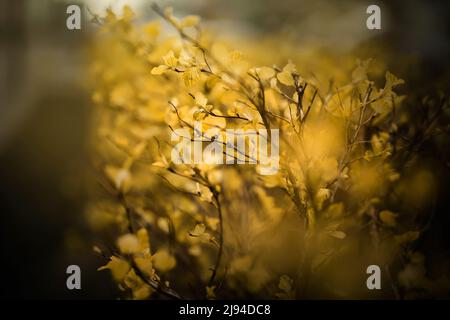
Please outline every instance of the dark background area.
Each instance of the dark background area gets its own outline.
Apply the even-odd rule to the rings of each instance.
[[[60,1],[1,0],[0,5],[0,192],[1,244],[2,298],[71,299],[114,298],[117,290],[108,273],[95,271],[104,262],[95,256],[91,249],[95,239],[85,224],[83,212],[88,195],[86,186],[89,182],[90,169],[88,147],[90,110],[89,93],[84,83],[86,64],[85,47],[92,41],[87,19],[83,16],[83,31],[69,31],[65,28],[66,4]],[[450,1],[372,1],[382,7],[383,32],[365,30],[365,8],[373,2],[355,1],[255,1],[212,1],[172,2],[176,8],[212,19],[228,19],[233,22],[245,23],[249,29],[265,32],[287,29],[302,41],[316,41],[332,48],[334,43],[342,40],[347,45],[344,50],[360,50],[370,57],[372,44],[381,46],[391,53],[409,54],[419,59],[413,66],[399,60],[389,65],[391,71],[403,77],[411,90],[419,94],[433,92],[438,88],[449,94],[450,25],[449,21]],[[419,244],[426,253],[428,247],[438,248],[444,257],[449,254],[449,182],[448,165],[439,172],[442,177],[434,221]],[[65,288],[66,266],[77,263],[82,269],[82,291],[70,291]],[[320,18],[327,7],[333,16],[328,29],[318,30],[310,16]],[[339,22],[356,10],[355,22],[361,20],[357,27]],[[352,42],[353,37],[358,37],[358,41]],[[170,2],[161,1],[162,6]]]

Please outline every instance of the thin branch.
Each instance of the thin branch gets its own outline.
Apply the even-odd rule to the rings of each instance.
[[[214,282],[218,270],[220,266],[221,261],[223,252],[223,217],[221,205],[219,200],[219,196],[216,190],[212,189],[211,191],[213,192],[213,197],[217,206],[218,211],[219,225],[219,248],[217,256],[215,265],[212,271],[212,274],[209,280],[208,285],[209,286],[211,286]]]

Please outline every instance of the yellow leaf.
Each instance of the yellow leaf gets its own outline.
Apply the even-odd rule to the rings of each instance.
[[[143,256],[134,258],[134,260],[139,269],[143,272],[148,276],[150,276],[150,277],[154,275],[154,272],[152,260],[151,256],[144,256],[146,255]]]
[[[113,166],[107,165],[105,169],[105,172],[108,177],[114,184],[117,189],[120,190],[124,191],[128,189],[131,178],[130,172],[128,170],[120,168]]]
[[[93,251],[99,254],[103,254],[102,253],[101,249],[97,246],[94,245],[92,249],[93,249]]]
[[[166,272],[172,269],[176,266],[176,260],[167,250],[163,249],[164,250],[160,250],[152,256],[152,259],[154,263],[155,268],[160,271],[162,272]]]
[[[194,245],[190,247],[188,251],[189,251],[189,254],[193,255],[191,256],[199,257],[201,255],[202,251],[201,247],[198,245]]]
[[[178,60],[180,64],[181,65],[186,67],[193,66],[196,62],[195,58],[190,55],[186,50],[182,49],[180,52]]]
[[[130,269],[130,270],[126,275],[123,282],[124,282],[125,286],[131,289],[135,288],[135,287],[139,286],[140,282],[140,280],[137,276],[134,270],[135,269]]]
[[[389,133],[383,132],[378,133],[380,134],[376,134],[372,136],[371,141],[372,148],[374,153],[377,154],[378,154],[385,150],[388,146],[389,137]]]
[[[404,84],[404,80],[403,79],[399,79],[394,75],[388,71],[387,71],[385,75],[386,82],[385,85],[385,91],[386,89],[390,90],[393,87],[402,84]]]
[[[195,97],[195,101],[197,105],[202,107],[206,107],[206,105],[208,101],[206,97],[205,97],[203,93],[199,92],[198,92],[193,96]]]
[[[281,299],[294,299],[295,297],[295,292],[293,286],[293,281],[290,277],[286,275],[282,275],[280,278],[278,287],[282,291],[276,294],[277,297]]]
[[[294,64],[290,62],[283,68],[282,72],[278,73],[277,76],[278,80],[283,84],[287,86],[293,86],[294,84],[293,74],[296,74],[296,68]]]
[[[205,119],[208,115],[208,113],[203,109],[200,109],[196,110],[193,114],[193,116],[194,120],[199,121]]]
[[[247,272],[251,267],[253,262],[251,256],[247,255],[245,256],[239,257],[233,260],[230,267],[230,270],[232,273],[237,272]]]
[[[329,198],[331,194],[331,190],[326,188],[319,188],[319,189],[316,194],[316,200],[318,204],[318,207],[321,209],[324,202]]]
[[[391,182],[398,180],[400,178],[400,174],[397,172],[393,171],[389,173],[388,178]]]
[[[330,232],[330,235],[335,238],[342,240],[346,238],[346,234],[342,231],[337,230]]]
[[[274,77],[275,73],[274,69],[269,67],[259,67],[261,68],[256,68],[256,72],[262,80],[267,80],[273,77]]]
[[[272,78],[270,81],[270,87],[274,89],[278,89],[277,85],[277,81],[276,78]]]
[[[200,21],[200,20],[199,16],[194,15],[190,15],[188,16],[187,16],[181,20],[180,27],[184,28],[189,27],[195,27]]]
[[[230,54],[231,61],[233,62],[237,62],[241,60],[242,58],[242,54],[241,52],[237,50],[233,50]]]
[[[112,24],[116,22],[117,21],[117,17],[115,13],[113,12],[111,8],[107,8],[106,13],[106,15],[105,20],[106,24]]]
[[[358,60],[357,62],[357,66],[354,70],[352,74],[353,83],[354,82],[359,82],[365,80],[367,80],[367,70],[369,66],[371,60],[369,58],[368,60],[362,61]]]
[[[225,128],[226,126],[226,119],[222,117],[219,117],[223,115],[221,111],[219,110],[214,110],[213,113],[219,116],[213,116],[209,117],[204,121],[203,122],[204,128],[209,128],[213,127],[218,128]],[[206,107],[204,113],[207,110],[208,106]],[[204,135],[209,137],[211,137],[208,135]]]
[[[114,87],[110,94],[110,101],[112,105],[124,107],[129,105],[130,101],[132,101],[132,100],[134,96],[134,92],[133,88],[130,84],[126,83],[121,83]]]
[[[217,230],[218,222],[219,224],[219,219],[216,217],[206,217],[206,221],[209,227],[213,230]]]
[[[388,210],[384,210],[379,213],[380,220],[387,226],[390,227],[395,227],[396,225],[396,214]]]
[[[164,65],[160,65],[160,66],[152,68],[151,73],[151,74],[156,75],[160,75],[164,74],[167,70],[169,70],[168,66]]]
[[[277,74],[277,79],[283,84],[287,86],[292,86],[294,85],[294,81],[291,73],[287,71],[284,71]]]
[[[420,235],[420,232],[418,231],[409,231],[400,235],[396,235],[394,238],[396,242],[400,245],[407,244],[414,241],[418,239]]]
[[[280,289],[286,292],[288,292],[292,290],[293,280],[289,277],[285,275],[284,275],[280,277],[279,286]]]
[[[131,254],[139,252],[141,248],[139,240],[134,234],[125,234],[117,239],[117,245],[121,253],[127,254]]]
[[[130,152],[133,158],[136,159],[140,157],[142,153],[145,149],[147,145],[148,144],[144,141],[139,143],[138,143]]]
[[[173,15],[173,7],[169,6],[167,6],[164,10],[164,15],[167,17],[172,17]]]
[[[190,233],[191,236],[197,237],[201,235],[205,232],[206,228],[206,226],[204,224],[200,223],[199,225],[198,223]]]
[[[134,289],[133,290],[133,298],[137,300],[143,300],[148,298],[153,291],[149,286],[144,284],[144,285],[138,287]]]
[[[163,56],[163,60],[165,65],[169,67],[176,67],[178,63],[178,58],[176,58],[173,51],[171,49],[167,54]]]
[[[158,227],[164,232],[168,234],[170,230],[169,225],[169,223],[167,219],[165,218],[158,218],[157,223]]]
[[[212,285],[214,286],[207,286],[206,289],[206,295],[207,299],[215,299],[216,297],[215,292],[214,292],[216,288],[216,286]]]
[[[341,203],[334,203],[330,205],[327,209],[327,215],[332,218],[336,218],[342,216],[344,208],[343,203],[339,202]]]
[[[206,227],[203,223],[199,223],[198,225],[197,223],[193,230],[190,231],[189,234],[191,237],[198,238],[203,242],[209,242],[211,239],[211,235],[207,232],[206,231]]]
[[[152,165],[156,167],[163,168],[168,168],[168,165],[164,163],[161,161],[156,161],[158,162],[153,162]]]
[[[140,228],[137,232],[137,239],[138,239],[140,244],[141,250],[148,249],[150,248],[150,245],[148,233],[146,229],[144,228]]]
[[[144,32],[148,35],[154,37],[158,35],[159,35],[160,29],[160,25],[159,21],[154,21],[147,24],[143,27]]]
[[[134,13],[132,9],[127,5],[125,5],[122,10],[122,19],[127,22],[131,21],[134,17]]]
[[[149,296],[153,291],[153,289],[145,283],[143,281],[140,277],[138,277],[133,269],[131,269],[125,277],[123,282],[126,287],[132,290],[133,299],[141,300],[144,299],[148,298]]]
[[[122,281],[130,269],[130,266],[128,262],[114,256],[113,255],[107,265],[98,268],[98,272],[99,271],[107,269],[110,269],[113,276],[116,281]]]
[[[183,79],[186,86],[187,87],[191,87],[200,77],[200,69],[196,67],[189,67],[191,68],[187,68],[183,74]]]
[[[291,74],[293,73],[297,73],[296,66],[291,62],[290,62],[284,66],[283,71],[283,72],[287,72]]]

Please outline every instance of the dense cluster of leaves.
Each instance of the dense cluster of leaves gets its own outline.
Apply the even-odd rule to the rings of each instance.
[[[436,284],[425,274],[422,254],[413,250],[412,244],[420,237],[423,229],[405,202],[420,210],[430,202],[434,181],[432,173],[426,169],[416,170],[414,174],[402,175],[402,166],[413,158],[417,148],[435,128],[435,119],[447,106],[445,100],[427,103],[427,120],[411,129],[403,96],[396,94],[396,88],[404,82],[389,72],[385,72],[384,83],[379,87],[369,77],[370,61],[357,61],[353,71],[348,71],[349,62],[331,63],[318,55],[299,61],[280,61],[281,54],[271,46],[250,41],[240,46],[242,52],[230,47],[228,43],[205,33],[199,27],[199,17],[193,16],[177,19],[170,8],[163,10],[155,5],[154,9],[163,19],[138,26],[134,22],[134,13],[126,6],[120,16],[109,10],[105,17],[94,17],[100,25],[95,45],[92,71],[95,87],[93,97],[96,107],[94,143],[95,153],[94,161],[103,190],[88,206],[87,215],[92,227],[104,236],[104,245],[94,249],[108,260],[103,269],[109,269],[125,296],[140,299],[152,297],[190,298],[234,298],[251,297],[287,299],[318,296],[333,297],[362,297],[367,295],[365,269],[370,264],[379,264],[383,271],[383,286],[388,295],[399,297],[418,290],[435,290]],[[227,128],[280,130],[280,169],[276,175],[261,175],[258,165],[173,164],[170,157],[173,144],[169,139],[174,128],[192,129],[195,120],[202,120],[204,126],[217,128],[223,133]],[[288,50],[292,58],[302,56],[292,45]],[[302,71],[309,62],[317,68],[311,72]],[[177,32],[162,31],[162,22]]]

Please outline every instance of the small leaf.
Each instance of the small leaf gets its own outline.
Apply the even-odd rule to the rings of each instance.
[[[163,55],[163,60],[166,66],[171,67],[176,67],[178,63],[178,59],[175,56],[173,51],[171,49],[164,57]]]
[[[387,71],[385,75],[386,82],[385,84],[385,88],[389,90],[390,89],[395,86],[402,84],[404,84],[404,80],[402,79],[397,78],[397,77],[388,71]]]
[[[209,299],[215,299],[216,297],[215,292],[216,286],[212,285],[214,286],[207,286],[206,289],[206,298]]]
[[[194,97],[195,97],[195,101],[198,106],[202,107],[206,107],[206,105],[208,101],[206,97],[205,97],[203,93],[199,92],[197,92]]]
[[[330,235],[335,238],[342,240],[346,238],[346,234],[342,231],[337,230],[330,232]]]
[[[120,237],[119,237],[117,241],[117,245],[121,253],[128,254],[136,253],[140,251],[141,248],[139,239],[134,235],[132,234],[126,234]]]
[[[153,262],[156,269],[162,272],[166,272],[172,269],[176,266],[176,260],[167,250],[163,249],[154,254],[152,257]]]
[[[200,223],[201,224],[197,224],[194,228],[189,234],[194,237],[198,237],[200,236],[205,232],[206,228],[204,224]]]
[[[193,230],[190,231],[189,234],[191,237],[198,238],[203,242],[210,242],[212,238],[212,236],[207,232],[206,231],[206,226],[202,223],[200,223],[196,225]]]
[[[286,292],[288,292],[292,290],[293,282],[293,280],[289,277],[286,275],[284,275],[280,277],[279,286],[280,289]]]
[[[156,161],[158,162],[153,162],[152,165],[156,167],[163,168],[168,168],[167,164],[166,164],[161,161]]]
[[[208,112],[207,114],[206,110],[202,109],[200,109],[196,110],[193,114],[193,116],[194,120],[198,121],[202,120],[208,116]]]
[[[294,85],[294,81],[292,76],[291,73],[287,72],[288,71],[284,71],[277,74],[277,79],[283,84],[287,86],[292,86]]]
[[[199,68],[195,67],[191,67],[187,69],[186,69],[184,73],[183,74],[183,79],[185,84],[188,88],[192,86],[200,77],[200,72]]]
[[[128,262],[114,256],[112,256],[109,261],[106,265],[99,268],[98,267],[98,271],[104,270],[106,269],[110,269],[113,276],[116,281],[122,281],[130,269],[130,266]]]
[[[396,214],[388,210],[384,210],[379,213],[380,220],[387,226],[390,227],[395,227],[396,225]]]
[[[181,20],[180,27],[184,28],[191,27],[195,27],[200,21],[200,20],[199,16],[194,15],[190,15],[188,16],[187,16]]]
[[[160,66],[152,68],[151,73],[153,75],[160,75],[164,74],[167,70],[169,70],[168,66],[164,65],[160,65]]]
[[[107,165],[105,169],[105,172],[109,179],[114,183],[115,187],[119,190],[125,191],[128,189],[131,178],[131,176],[130,172],[126,169],[115,167],[116,166]]]
[[[290,277],[286,275],[282,275],[280,278],[278,287],[282,291],[280,292],[275,294],[275,296],[281,299],[294,299],[295,297],[295,292],[293,286],[293,281]]]
[[[396,235],[394,238],[397,243],[398,244],[400,245],[407,244],[414,241],[418,239],[420,235],[420,232],[418,231],[409,231],[400,235]]]
[[[274,69],[273,69],[269,67],[259,67],[261,68],[256,68],[256,72],[262,81],[263,80],[267,80],[273,77],[274,77],[275,73]]]

